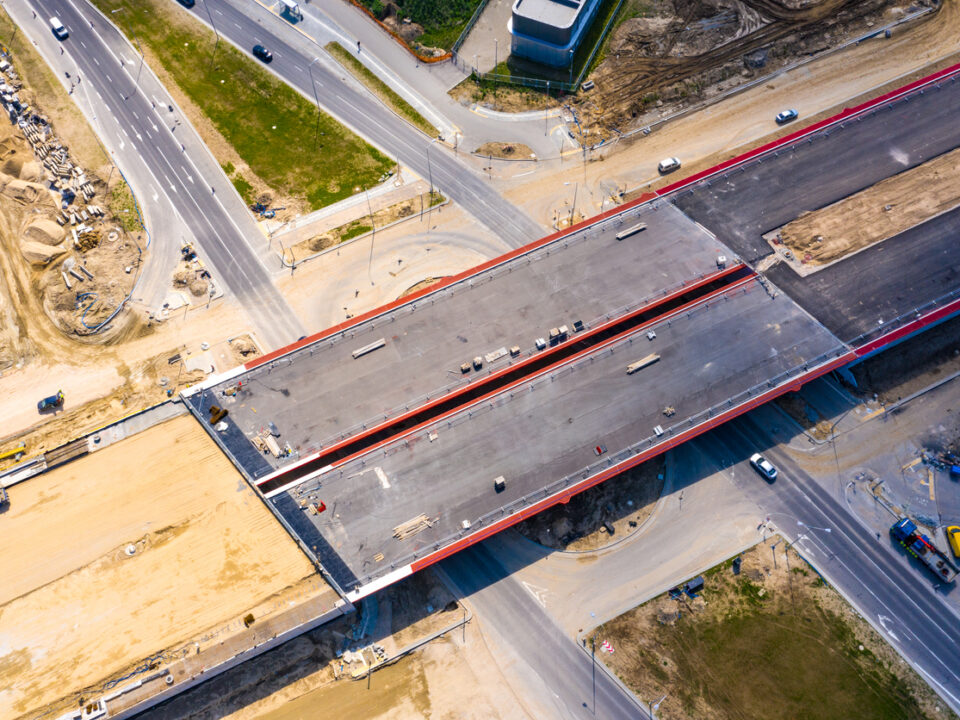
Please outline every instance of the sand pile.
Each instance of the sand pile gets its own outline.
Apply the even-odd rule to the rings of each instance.
[[[36,183],[24,181],[17,178],[13,178],[2,188],[2,193],[7,196],[24,203],[33,203],[42,197],[46,189],[43,185]]]
[[[24,231],[23,236],[23,241],[33,241],[52,246],[59,245],[63,240],[65,236],[65,230],[54,221],[47,219],[36,219],[28,225]]]
[[[19,179],[30,182],[40,182],[43,178],[43,169],[40,163],[34,160],[30,160],[23,162],[19,172]]]
[[[34,265],[47,265],[54,259],[62,255],[67,251],[64,248],[50,245],[35,241],[23,241],[20,246],[21,253],[28,262]]]

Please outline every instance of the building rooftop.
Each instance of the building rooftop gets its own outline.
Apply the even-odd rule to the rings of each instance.
[[[566,28],[573,24],[577,16],[586,5],[589,0],[517,0],[512,11],[515,16],[520,16],[536,22],[560,28]]]

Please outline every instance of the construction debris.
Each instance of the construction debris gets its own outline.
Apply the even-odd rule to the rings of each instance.
[[[395,527],[392,536],[400,541],[413,536],[435,525],[436,519],[430,520],[427,515],[422,514]]]

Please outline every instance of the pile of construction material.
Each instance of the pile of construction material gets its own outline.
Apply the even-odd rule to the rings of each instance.
[[[62,145],[54,135],[51,128],[37,114],[30,117],[21,116],[17,123],[32,148],[34,153],[46,169],[47,178],[55,189],[59,190],[64,199],[68,204],[77,196],[81,196],[88,202],[92,199],[96,192],[83,169],[77,166],[71,161],[68,149]]]
[[[68,150],[54,134],[46,118],[33,111],[30,106],[21,101],[18,92],[22,87],[22,82],[11,64],[6,60],[0,60],[0,100],[30,145],[36,158],[40,161],[45,169],[45,175],[52,189],[59,191],[63,201],[63,208],[69,212],[63,214],[61,223],[85,221],[91,216],[101,217],[104,213],[96,206],[87,205],[86,210],[70,211],[71,205],[76,197],[82,197],[88,204],[97,192],[84,170],[72,161]]]
[[[414,518],[395,527],[393,533],[393,537],[399,540],[403,540],[435,525],[436,520],[431,520],[426,514],[421,514]]]

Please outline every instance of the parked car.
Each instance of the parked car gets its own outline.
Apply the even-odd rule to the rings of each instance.
[[[675,157],[669,157],[661,160],[658,166],[658,170],[660,174],[666,174],[675,171],[681,167],[681,162]]]
[[[254,46],[252,51],[253,55],[265,63],[269,63],[272,61],[273,57],[272,53],[265,47],[259,44]]]
[[[778,473],[776,468],[760,454],[756,453],[750,457],[749,461],[753,468],[767,480],[771,482],[775,480]]]
[[[775,119],[777,124],[782,125],[797,119],[798,117],[798,111],[794,109],[789,109],[779,112]]]
[[[195,0],[179,0],[179,1],[184,7],[189,8],[193,8],[195,5]]]
[[[950,526],[946,528],[946,533],[951,549],[956,557],[960,558],[960,526]]]

